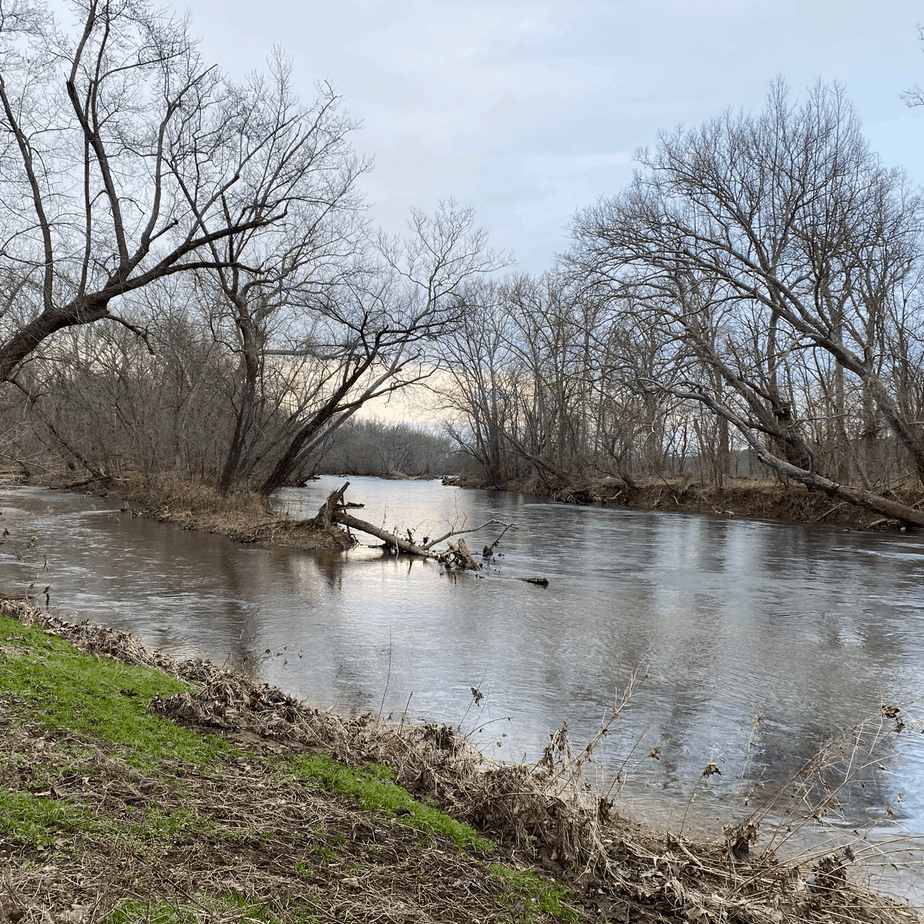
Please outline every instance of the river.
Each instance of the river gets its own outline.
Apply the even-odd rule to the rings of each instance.
[[[18,595],[31,583],[59,613],[123,628],[178,657],[205,655],[220,663],[245,665],[268,681],[313,704],[338,711],[457,725],[492,758],[534,760],[564,722],[575,752],[594,736],[635,671],[648,676],[595,750],[590,777],[651,821],[672,827],[711,828],[744,816],[790,780],[827,741],[867,721],[881,745],[867,760],[862,747],[852,755],[852,782],[838,793],[840,805],[803,833],[809,837],[857,831],[880,841],[905,835],[924,836],[924,736],[918,718],[924,692],[924,538],[914,535],[857,532],[836,528],[562,505],[532,496],[456,489],[429,482],[353,478],[346,499],[365,504],[358,517],[419,539],[494,520],[508,524],[484,573],[451,573],[432,562],[397,557],[363,545],[348,553],[307,553],[247,546],[134,517],[112,500],[16,486],[0,487],[0,525],[10,532],[0,550],[0,590]],[[340,479],[324,478],[306,488],[282,491],[277,503],[293,515],[312,515]],[[923,874],[915,867],[902,878],[902,894],[921,900]],[[494,542],[504,528],[494,525],[467,538],[474,551]],[[901,733],[895,735],[896,718],[880,717],[882,705],[900,707]],[[826,781],[836,786],[842,771],[833,766]],[[546,578],[548,587],[526,583],[523,578]],[[720,772],[703,776],[710,760]]]

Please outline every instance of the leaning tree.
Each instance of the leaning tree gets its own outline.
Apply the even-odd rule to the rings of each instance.
[[[62,28],[42,4],[18,0],[0,9],[0,200],[4,204],[0,222],[0,381],[20,381],[24,365],[58,330],[105,320],[133,326],[122,308],[126,297],[163,277],[234,264],[235,255],[211,246],[230,237],[281,223],[305,191],[292,177],[301,162],[292,150],[315,132],[324,132],[330,108],[278,108],[264,81],[235,86],[201,58],[184,22],[140,0],[73,0],[74,28]]]
[[[924,525],[924,515],[889,498],[837,481],[821,468],[807,432],[822,412],[840,427],[846,418],[861,418],[858,430],[867,436],[891,430],[918,480],[924,484],[924,432],[904,386],[908,379],[900,343],[917,337],[918,311],[908,311],[917,298],[924,215],[920,194],[911,190],[902,171],[884,168],[866,143],[858,118],[840,88],[819,83],[801,105],[792,103],[785,86],[775,84],[760,115],[728,112],[700,127],[661,134],[655,150],[638,152],[641,169],[624,192],[577,215],[572,265],[585,282],[624,304],[638,330],[660,339],[662,352],[672,360],[668,372],[655,380],[634,374],[631,354],[622,358],[625,377],[639,390],[664,390],[703,405],[735,429],[763,462],[786,477],[903,520]],[[807,411],[812,390],[825,387],[832,398],[824,411]]]

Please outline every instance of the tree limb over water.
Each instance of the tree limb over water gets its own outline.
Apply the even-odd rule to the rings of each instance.
[[[383,545],[403,553],[438,561],[447,566],[464,570],[480,570],[482,566],[475,560],[463,537],[457,543],[449,542],[446,549],[436,550],[437,545],[453,538],[476,532],[491,526],[501,526],[506,530],[518,528],[498,520],[490,520],[476,527],[464,529],[453,529],[437,539],[424,539],[422,543],[415,542],[409,529],[406,539],[345,512],[349,508],[363,506],[358,504],[349,504],[344,501],[344,494],[350,483],[346,481],[342,487],[332,492],[319,510],[315,520],[318,525],[327,527],[337,524],[368,534],[381,541]]]
[[[725,420],[739,431],[749,446],[764,465],[791,480],[803,484],[811,490],[818,490],[840,499],[912,526],[924,527],[924,511],[865,489],[842,484],[825,477],[812,469],[799,467],[771,453],[755,436],[751,427],[739,416],[693,384],[688,383],[688,390],[669,389],[672,394],[689,400],[701,402],[719,417]]]

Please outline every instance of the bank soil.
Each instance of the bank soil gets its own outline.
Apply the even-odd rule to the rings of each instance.
[[[509,490],[545,496],[561,502],[673,513],[697,514],[727,518],[738,517],[794,523],[819,523],[863,530],[901,530],[907,528],[901,521],[883,516],[842,500],[835,499],[821,491],[811,490],[799,485],[748,479],[728,479],[723,487],[701,483],[687,477],[628,482],[615,476],[561,485],[536,479],[509,482],[505,487]],[[924,493],[902,486],[894,486],[879,493],[918,510],[924,505]],[[444,478],[444,483],[462,487],[488,489],[490,485],[477,477]]]
[[[902,924],[924,920],[916,912],[855,883],[856,865],[847,850],[785,863],[759,849],[757,829],[748,822],[728,829],[720,842],[696,840],[636,825],[606,799],[588,800],[583,785],[562,785],[575,768],[556,739],[536,765],[503,765],[488,761],[448,726],[398,727],[367,716],[347,720],[312,708],[250,678],[200,660],[179,662],[145,649],[131,636],[102,627],[70,624],[25,603],[4,600],[0,611],[52,639],[65,639],[93,658],[153,668],[184,683],[181,692],[151,698],[147,710],[226,748],[207,764],[170,757],[141,772],[104,738],[51,730],[23,716],[23,700],[3,685],[20,642],[8,631],[0,648],[0,745],[0,803],[7,816],[18,806],[42,803],[55,831],[41,843],[0,815],[0,922],[84,924],[121,921],[436,922],[639,922],[643,924],[779,924],[795,922]],[[337,784],[339,768],[359,779],[369,767],[389,769],[405,796],[387,806]],[[286,770],[307,759],[334,768],[325,786]],[[96,704],[137,693],[96,687]]]
[[[562,486],[535,479],[510,482],[505,489],[552,498],[559,502],[661,512],[838,526],[852,529],[902,531],[914,529],[901,522],[801,486],[772,481],[729,479],[722,489],[686,478],[629,483],[620,478],[606,477]],[[349,549],[354,541],[348,531],[322,517],[298,520],[274,513],[266,500],[250,493],[224,498],[207,485],[168,474],[151,478],[130,473],[121,476],[75,482],[67,477],[45,476],[39,482],[50,487],[65,488],[103,496],[115,495],[133,515],[141,515],[185,529],[200,530],[224,536],[235,542],[265,544],[308,551]],[[924,494],[904,487],[895,487],[883,493],[915,509],[924,504]],[[443,479],[443,484],[474,489],[491,489],[489,483],[467,476]],[[362,497],[350,496],[350,500],[362,502]]]

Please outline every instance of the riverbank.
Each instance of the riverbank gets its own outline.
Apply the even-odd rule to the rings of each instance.
[[[350,548],[353,543],[346,531],[330,524],[309,520],[298,520],[275,513],[266,499],[254,494],[242,493],[224,497],[206,483],[168,474],[149,477],[132,473],[103,479],[93,479],[75,484],[64,478],[45,477],[39,482],[48,487],[82,491],[99,496],[115,496],[126,512],[189,530],[198,530],[226,537],[232,541],[247,544],[256,543],[309,551],[329,550],[342,551]]]
[[[0,922],[46,922],[327,921],[580,922],[740,922],[774,924],[787,921],[895,924],[924,920],[910,909],[855,884],[863,870],[847,850],[784,864],[760,850],[759,831],[745,824],[728,830],[722,843],[705,842],[635,825],[606,800],[589,803],[581,796],[580,760],[553,746],[536,765],[499,765],[487,760],[448,726],[389,725],[369,716],[346,720],[318,711],[244,675],[199,660],[179,662],[141,647],[133,637],[101,627],[69,624],[25,603],[0,602],[0,741],[7,757],[0,767],[0,853],[4,866]]]
[[[619,478],[611,477],[573,484],[558,489],[537,479],[510,482],[505,486],[507,490],[546,496],[561,502],[673,513],[697,514],[727,518],[733,517],[794,523],[819,523],[863,530],[905,530],[905,525],[899,521],[799,485],[749,479],[727,479],[723,487],[700,483],[688,478],[660,479],[628,483]],[[919,507],[924,501],[921,492],[897,487],[884,493],[911,507]],[[443,480],[448,484],[477,489],[491,488],[481,479],[464,476]]]
[[[901,522],[799,486],[746,479],[729,479],[723,489],[685,479],[627,483],[617,478],[604,478],[556,490],[537,480],[510,482],[507,490],[549,497],[560,502],[641,510],[794,523],[818,523],[857,530],[904,531],[910,528]],[[77,483],[65,476],[44,476],[38,483],[48,487],[78,490],[101,496],[116,495],[126,511],[185,529],[206,531],[245,544],[256,543],[309,551],[349,549],[354,542],[348,532],[337,525],[315,519],[298,520],[275,513],[266,499],[248,493],[222,497],[211,486],[169,474],[148,478],[132,473],[104,479],[91,479]],[[471,489],[490,489],[484,482],[468,476],[443,479],[444,484]],[[911,507],[924,502],[917,492],[896,488],[892,496]]]

